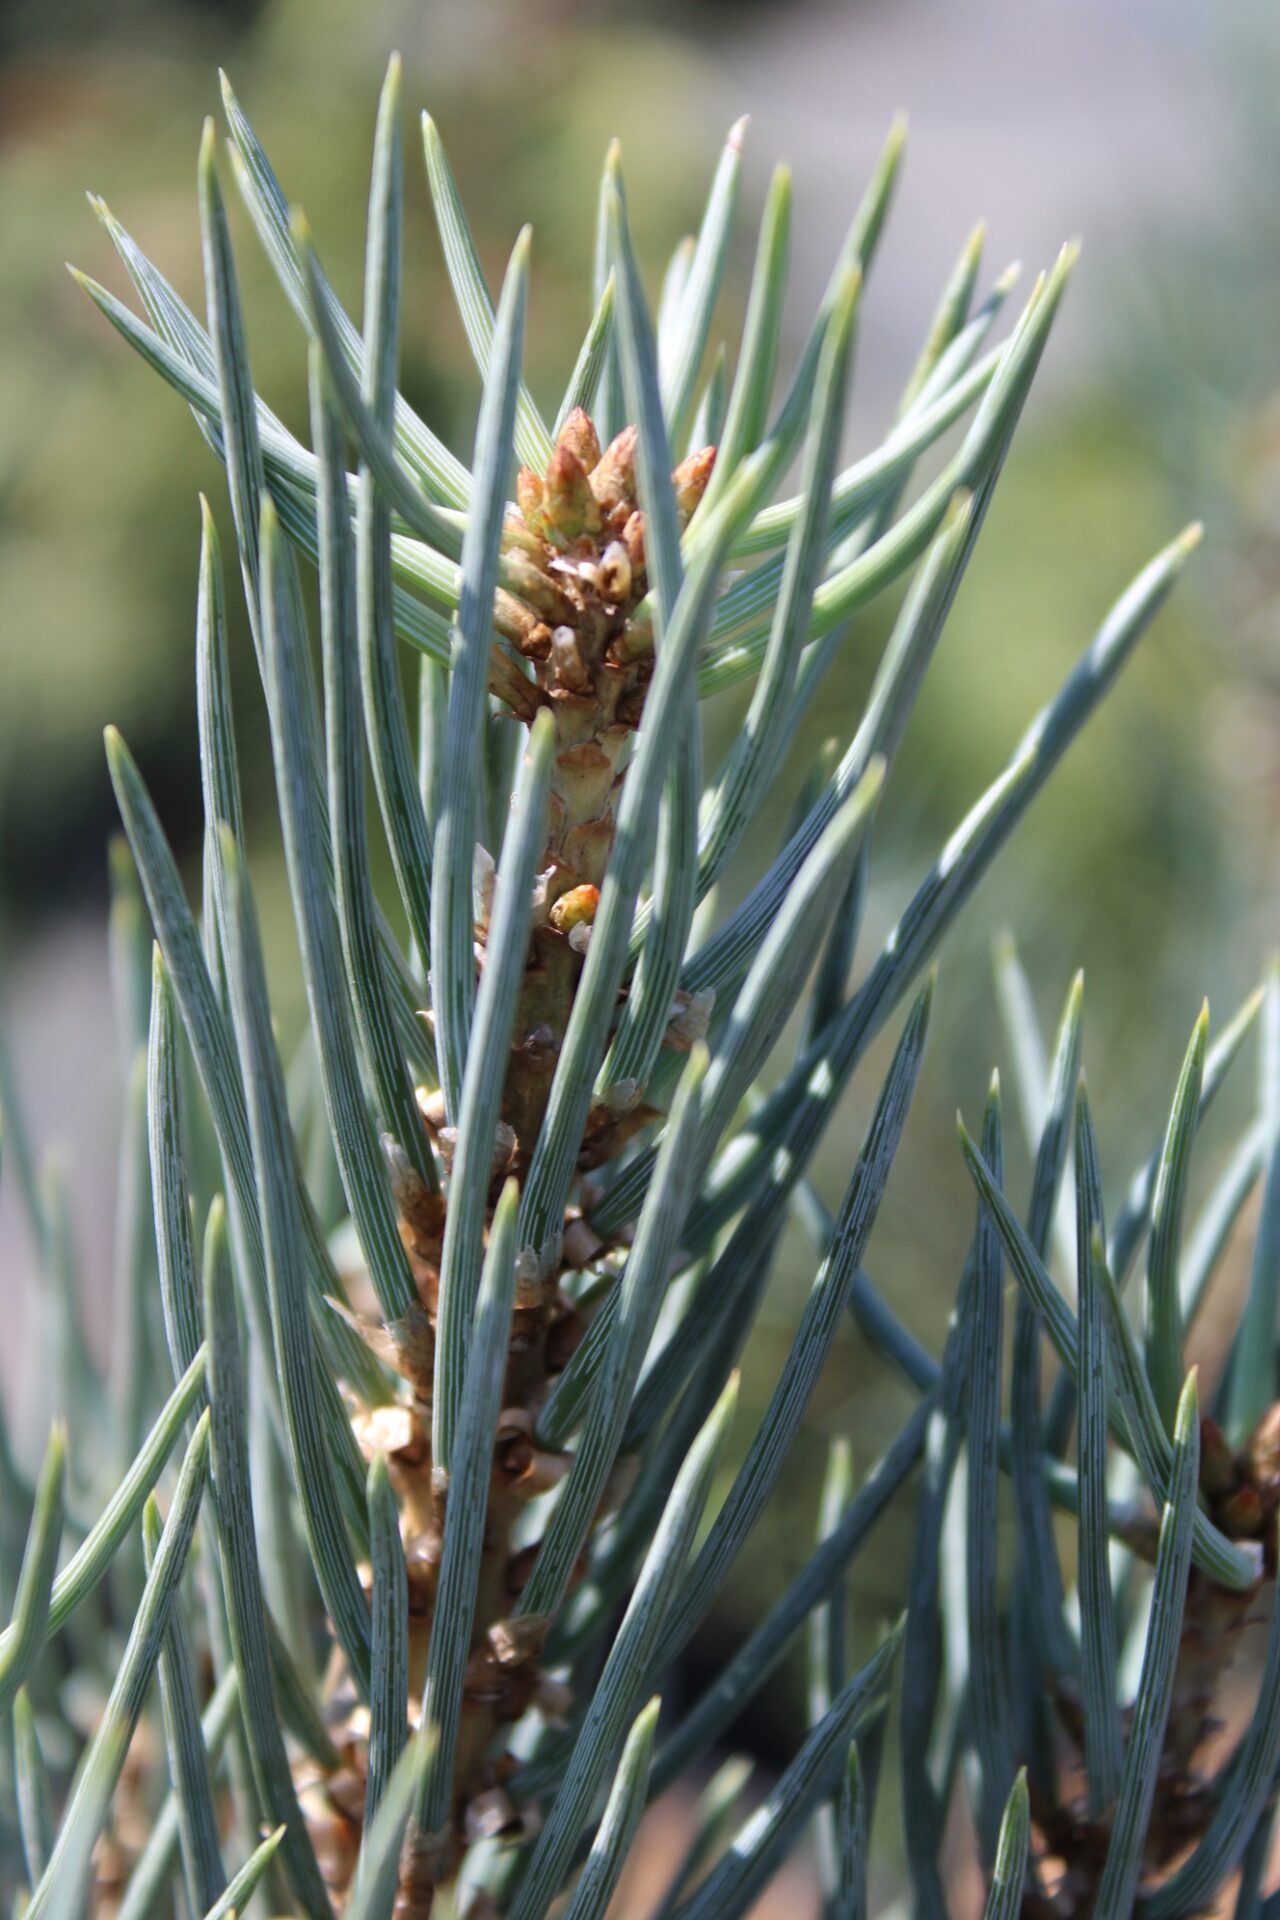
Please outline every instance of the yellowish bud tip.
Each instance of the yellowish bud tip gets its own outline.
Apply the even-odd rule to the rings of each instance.
[[[877,799],[883,788],[887,770],[887,761],[884,755],[878,754],[871,757],[864,773],[851,799],[857,799],[864,805],[872,803]]]
[[[970,519],[973,503],[973,493],[968,487],[957,487],[949,501],[943,527],[953,532]]]

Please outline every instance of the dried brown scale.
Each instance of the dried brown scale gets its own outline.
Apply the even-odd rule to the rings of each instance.
[[[393,1920],[431,1920],[434,1903],[435,1880],[424,1871],[425,1863],[419,1861],[406,1849],[406,1857],[402,1857],[400,1882],[393,1907]]]
[[[1246,1630],[1258,1619],[1260,1602],[1275,1595],[1277,1522],[1280,1518],[1280,1406],[1279,1402],[1264,1415],[1242,1448],[1234,1451],[1212,1419],[1202,1418],[1200,1490],[1213,1523],[1231,1539],[1257,1541],[1263,1548],[1263,1578],[1247,1592],[1230,1592],[1193,1565],[1189,1577],[1171,1706],[1144,1855],[1144,1885],[1158,1886],[1202,1837],[1213,1811],[1212,1766],[1205,1765],[1206,1746],[1222,1724],[1213,1711]],[[1087,1817],[1082,1770],[1083,1732],[1079,1699],[1063,1691],[1055,1702],[1062,1746],[1066,1754],[1052,1801],[1032,1790],[1033,1848],[1042,1885],[1026,1892],[1021,1910],[1026,1920],[1071,1920],[1091,1913],[1102,1876],[1110,1837],[1110,1822]]]
[[[640,721],[653,666],[653,629],[636,615],[647,590],[644,513],[638,501],[635,428],[626,428],[602,451],[593,421],[579,408],[566,419],[544,475],[523,467],[505,524],[494,625],[513,653],[494,643],[490,683],[519,721],[549,710],[555,730],[548,827],[495,1144],[491,1205],[508,1170],[523,1175],[539,1133],[581,974],[615,832],[615,805],[632,733]],[[396,1920],[429,1920],[435,1887],[455,1872],[467,1845],[478,1838],[532,1832],[537,1810],[513,1805],[506,1788],[513,1766],[501,1750],[501,1732],[535,1705],[555,1720],[569,1704],[539,1666],[548,1622],[512,1613],[537,1549],[513,1546],[513,1531],[528,1502],[561,1478],[571,1461],[537,1447],[535,1414],[584,1333],[587,1314],[570,1304],[558,1284],[520,1276],[512,1322],[503,1406],[496,1433],[472,1647],[466,1675],[455,1768],[457,1791],[450,1829],[440,1835],[411,1835],[402,1857]],[[363,1336],[404,1377],[409,1397],[403,1405],[353,1413],[355,1430],[366,1458],[384,1453],[400,1510],[409,1597],[409,1684],[411,1716],[421,1710],[448,1495],[432,1471],[430,1402],[446,1199],[428,1190],[403,1154],[387,1147],[401,1234],[423,1309],[423,1321],[389,1331],[365,1321]],[[367,1760],[367,1718],[339,1661],[328,1689],[329,1715],[344,1769],[327,1781],[307,1781],[305,1803],[325,1878],[341,1907],[358,1851]],[[592,1109],[579,1153],[580,1173],[606,1163],[655,1113],[638,1099],[627,1113]],[[680,523],[687,523],[710,480],[715,454],[709,447],[683,461],[673,475]],[[573,1205],[566,1216],[563,1269],[580,1272],[607,1252]],[[423,1123],[448,1174],[454,1140],[438,1093],[419,1094]],[[673,1009],[672,1044],[687,1047],[705,1027],[709,1006],[686,999]],[[489,903],[482,888],[476,932],[476,970],[484,968]],[[627,1477],[619,1472],[601,1508],[605,1511]]]

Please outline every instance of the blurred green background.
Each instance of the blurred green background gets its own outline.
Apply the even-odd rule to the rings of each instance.
[[[1280,731],[1280,364],[1280,129],[1273,112],[1280,46],[1264,9],[1070,0],[1015,11],[986,0],[644,6],[570,1],[135,0],[114,6],[13,0],[0,15],[0,327],[0,887],[7,1015],[37,1132],[73,1153],[92,1325],[106,1330],[116,1082],[103,938],[106,840],[113,824],[99,731],[111,719],[130,739],[181,853],[192,859],[197,812],[192,656],[198,488],[230,531],[222,478],[181,404],[134,360],[61,269],[67,257],[123,294],[122,274],[82,195],[97,190],[196,308],[202,307],[194,197],[195,142],[225,64],[289,192],[305,205],[338,288],[357,311],[368,151],[377,85],[392,45],[405,54],[407,101],[438,116],[488,269],[496,274],[520,221],[536,228],[528,376],[537,393],[558,394],[585,322],[594,184],[607,138],[621,134],[638,239],[651,279],[695,215],[725,125],[751,111],[745,204],[727,304],[741,299],[768,168],[784,152],[796,167],[797,219],[789,339],[799,338],[891,113],[906,106],[914,129],[899,199],[865,304],[850,451],[884,427],[947,266],[975,216],[988,217],[990,273],[1018,254],[1033,271],[1081,229],[1085,256],[881,815],[863,956],[874,951],[941,840],[997,769],[1129,576],[1190,517],[1204,517],[1209,538],[1185,587],[972,906],[946,951],[931,1057],[873,1248],[872,1270],[915,1328],[936,1341],[972,1224],[972,1198],[954,1147],[953,1109],[975,1110],[1002,1045],[991,995],[990,936],[1013,927],[1049,1019],[1075,966],[1087,968],[1087,1060],[1114,1195],[1157,1129],[1201,995],[1225,1019],[1275,945]],[[851,1334],[822,1385],[793,1493],[728,1592],[710,1635],[734,1632],[805,1546],[826,1433],[848,1428],[864,1462],[900,1411],[900,1394]],[[464,456],[477,390],[411,146],[403,386]],[[302,338],[233,204],[256,383],[287,423],[305,432]],[[241,621],[237,631],[238,704],[261,887],[274,908],[283,1023],[298,1018],[274,849],[264,720]],[[887,627],[885,607],[859,622],[782,786],[775,819],[732,877],[743,886],[781,834],[788,800],[826,733],[848,734]],[[767,1392],[812,1260],[791,1241],[747,1378],[756,1400]],[[878,1076],[870,1061],[818,1168],[825,1193],[838,1198]],[[904,1515],[861,1570],[866,1621],[891,1608],[907,1541]],[[30,1324],[27,1259],[10,1200],[0,1197],[0,1269],[18,1329]],[[801,1694],[794,1674],[769,1690],[752,1730],[767,1747],[793,1725]],[[706,714],[712,754],[729,739],[742,707],[728,700]]]

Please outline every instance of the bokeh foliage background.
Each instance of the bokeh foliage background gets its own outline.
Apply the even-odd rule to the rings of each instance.
[[[81,194],[98,190],[195,307],[201,305],[194,185],[195,140],[225,63],[287,186],[305,205],[342,294],[357,312],[368,150],[377,84],[392,44],[406,55],[406,99],[437,114],[488,266],[496,271],[522,219],[536,228],[528,372],[536,393],[558,393],[584,324],[595,175],[609,135],[621,133],[638,240],[653,279],[695,212],[725,124],[752,110],[746,204],[730,297],[741,293],[767,170],[780,148],[796,163],[798,224],[792,325],[800,331],[891,111],[909,107],[918,138],[865,309],[853,442],[887,419],[938,285],[971,217],[990,212],[990,269],[1022,247],[1035,269],[1078,221],[1088,240],[1079,284],[1008,466],[878,825],[866,950],[876,948],[923,866],[1077,653],[1123,580],[1188,517],[1203,515],[1209,536],[1191,579],[966,916],[948,951],[925,1079],[873,1247],[875,1276],[922,1335],[937,1338],[971,1225],[973,1199],[954,1147],[953,1108],[975,1109],[1001,1044],[991,995],[990,935],[1013,926],[1048,1015],[1078,963],[1088,971],[1086,1059],[1114,1189],[1155,1131],[1200,996],[1224,1019],[1275,944],[1280,731],[1280,207],[1279,38],[1262,9],[1125,4],[1037,6],[1017,28],[994,0],[652,6],[528,1],[161,0],[21,0],[0,14],[0,896],[8,1015],[38,1131],[71,1142],[81,1190],[90,1321],[104,1334],[116,1090],[101,922],[111,810],[99,739],[103,721],[121,725],[186,856],[198,813],[191,649],[199,487],[229,526],[221,477],[180,404],[138,365],[61,270],[65,256],[123,292],[118,267]],[[898,1412],[897,1391],[850,1335],[823,1384],[794,1490],[744,1563],[709,1632],[735,1632],[809,1528],[825,1432],[848,1428],[863,1461]],[[411,155],[403,386],[449,442],[467,452],[477,388]],[[297,330],[243,220],[236,225],[256,384],[291,426],[305,433],[305,358]],[[237,633],[239,715],[263,901],[275,852],[264,718],[242,620]],[[794,758],[792,790],[871,674],[886,627],[876,612],[859,622]],[[0,1257],[6,1313],[30,1322],[27,1262],[9,1203],[0,1195]],[[907,1518],[861,1570],[866,1619],[893,1605]],[[840,1191],[865,1118],[858,1085],[820,1172],[830,1194]],[[812,1261],[797,1239],[771,1304],[780,1343]],[[800,1707],[799,1682],[781,1681],[758,1712],[765,1747]],[[281,901],[275,967],[285,1025],[300,1012]],[[708,713],[711,754],[730,738],[742,706],[726,700]],[[764,1341],[750,1357],[749,1396],[767,1393],[775,1360]],[[770,848],[757,845],[730,876],[732,893]]]

